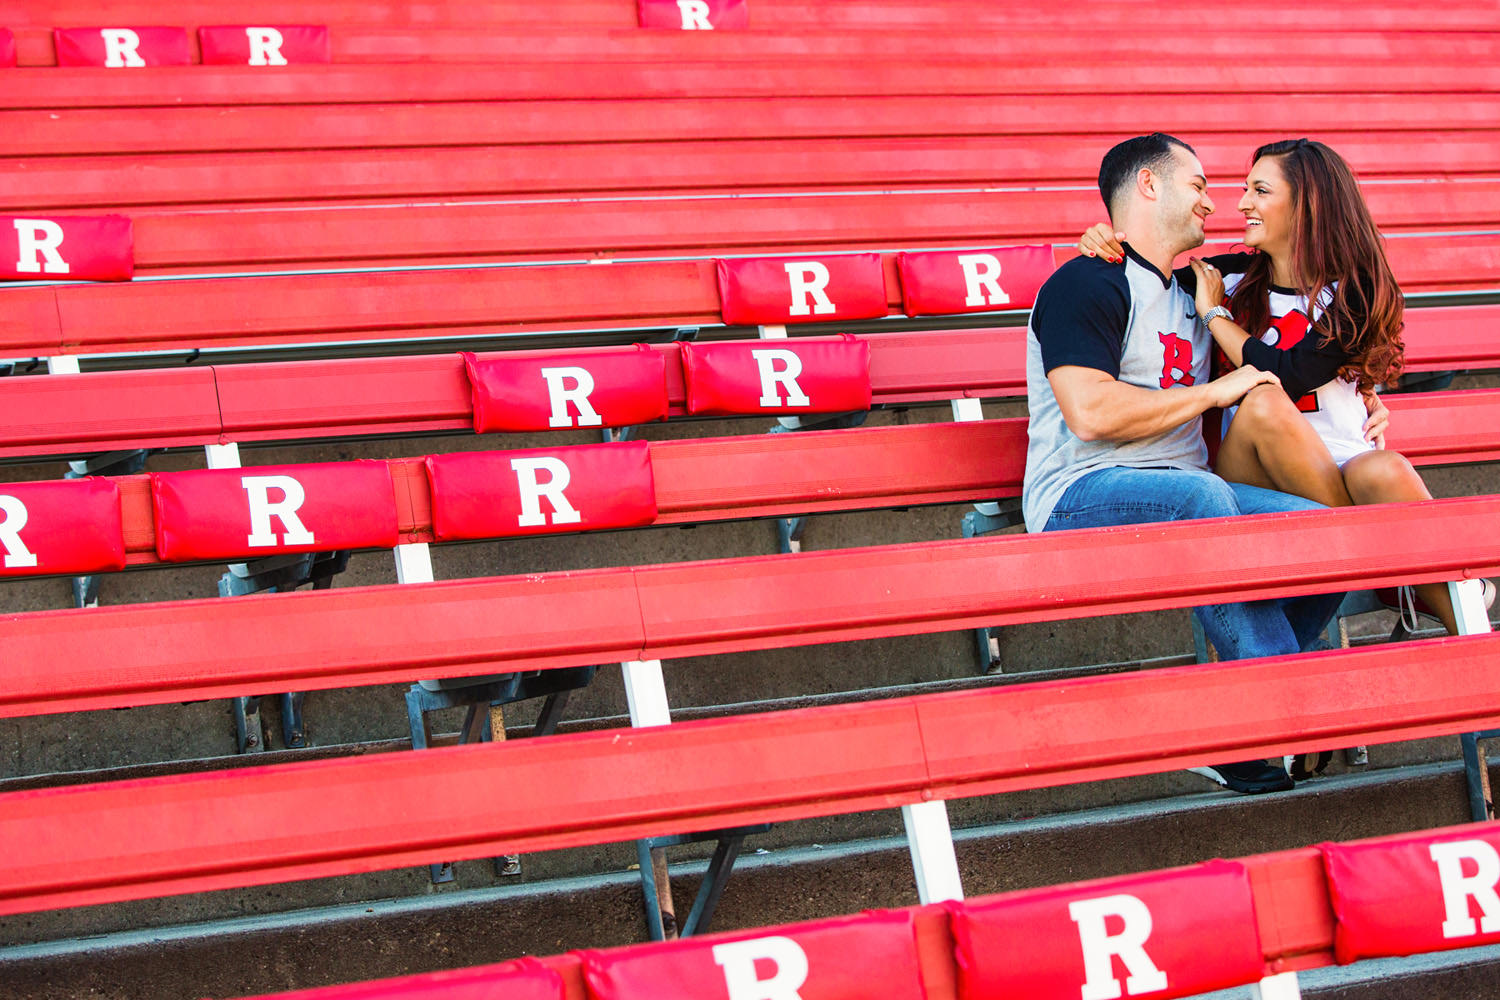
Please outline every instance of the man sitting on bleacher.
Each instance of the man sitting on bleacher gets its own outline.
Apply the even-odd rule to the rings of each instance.
[[[1251,486],[1227,483],[1211,472],[1200,419],[1205,411],[1235,403],[1255,384],[1276,382],[1275,375],[1246,366],[1220,378],[1210,380],[1212,338],[1197,313],[1192,288],[1183,288],[1171,270],[1176,256],[1204,243],[1204,220],[1214,211],[1201,165],[1191,146],[1160,133],[1127,140],[1106,153],[1098,181],[1114,229],[1133,234],[1124,268],[1101,258],[1079,257],[1061,266],[1038,293],[1028,332],[1029,444],[1022,505],[1029,532],[1318,508],[1316,502]],[[1294,599],[1216,605],[1195,609],[1206,634],[1224,660],[1291,653],[1315,642],[1339,603],[1341,594]],[[1236,791],[1255,793],[1291,788],[1292,781],[1280,765],[1254,761],[1192,769]]]

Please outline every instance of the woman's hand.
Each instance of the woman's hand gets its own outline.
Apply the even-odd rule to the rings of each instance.
[[[1373,443],[1376,449],[1381,450],[1385,449],[1385,432],[1389,423],[1389,411],[1379,394],[1370,389],[1360,390],[1367,410],[1367,419],[1363,426],[1364,439]]]
[[[1214,266],[1198,258],[1193,258],[1189,261],[1196,275],[1195,307],[1200,317],[1216,306],[1223,305],[1224,287],[1222,277]]]
[[[1123,263],[1124,253],[1122,242],[1125,238],[1125,233],[1115,232],[1108,223],[1100,223],[1090,227],[1081,237],[1077,248],[1086,256],[1098,256],[1115,263]]]

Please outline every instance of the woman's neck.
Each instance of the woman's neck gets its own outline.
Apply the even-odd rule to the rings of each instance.
[[[1290,255],[1268,254],[1272,267],[1272,283],[1281,287],[1288,288],[1297,287]]]

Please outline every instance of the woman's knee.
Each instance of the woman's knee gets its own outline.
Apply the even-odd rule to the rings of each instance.
[[[1350,493],[1357,503],[1403,502],[1430,499],[1430,494],[1419,474],[1408,460],[1398,452],[1376,450],[1357,456],[1344,465],[1344,478]]]
[[[1249,391],[1239,405],[1232,426],[1238,425],[1244,419],[1250,429],[1263,429],[1279,434],[1284,434],[1290,429],[1296,429],[1299,421],[1305,426],[1306,420],[1282,388],[1272,385],[1258,385]]]

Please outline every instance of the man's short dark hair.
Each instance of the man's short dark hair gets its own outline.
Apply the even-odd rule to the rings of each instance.
[[[1101,195],[1112,218],[1115,209],[1114,201],[1142,167],[1158,173],[1165,173],[1172,162],[1174,145],[1196,155],[1192,147],[1176,137],[1159,132],[1124,140],[1109,150],[1102,160],[1098,180]]]

